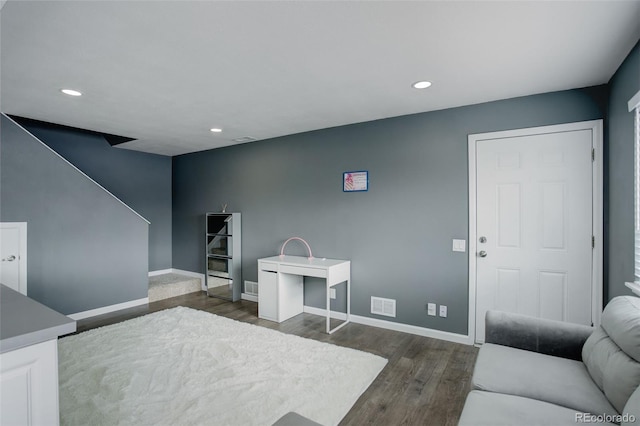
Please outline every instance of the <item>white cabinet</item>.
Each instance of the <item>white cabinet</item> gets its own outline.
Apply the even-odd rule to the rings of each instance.
[[[258,302],[258,317],[277,322],[281,322],[290,318],[303,312],[303,276],[279,273],[270,270],[272,265],[267,263],[266,267],[263,263],[262,267],[267,269],[259,269],[258,285],[259,289]]]
[[[277,281],[277,272],[263,270],[259,270],[258,275],[259,290],[258,297],[258,317],[265,319],[278,322],[278,304]]]
[[[59,425],[57,338],[43,342],[0,354],[0,395],[0,425]]]

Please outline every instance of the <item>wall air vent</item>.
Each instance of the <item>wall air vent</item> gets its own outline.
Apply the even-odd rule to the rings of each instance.
[[[242,137],[234,139],[231,141],[238,143],[244,143],[256,141],[257,139],[253,137],[247,136],[243,137]]]
[[[245,280],[245,293],[251,295],[257,296],[258,294],[258,283],[256,282]]]
[[[371,313],[381,315],[392,317],[396,317],[396,300],[377,297],[371,296]]]

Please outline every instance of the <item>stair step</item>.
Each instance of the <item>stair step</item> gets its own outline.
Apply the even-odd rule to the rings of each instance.
[[[150,303],[156,301],[195,292],[201,291],[202,289],[201,279],[199,278],[172,273],[165,274],[149,277],[149,284],[148,297]]]

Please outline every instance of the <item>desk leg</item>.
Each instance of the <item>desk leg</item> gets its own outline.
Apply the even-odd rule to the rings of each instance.
[[[346,281],[347,291],[347,316],[346,321],[347,323],[350,322],[350,297],[351,299],[350,292],[350,278]]]
[[[330,297],[329,299],[330,292],[330,288],[327,284],[327,311],[326,326],[326,330],[327,334],[331,334],[343,327],[350,322],[350,279],[346,280],[347,292],[347,305],[346,320],[341,324],[333,329],[330,329]]]
[[[331,286],[330,288],[329,283],[327,280],[326,289],[326,332],[327,334],[331,334],[330,327],[330,300]]]

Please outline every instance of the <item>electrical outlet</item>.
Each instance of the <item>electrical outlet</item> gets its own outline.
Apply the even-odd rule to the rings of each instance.
[[[428,303],[427,306],[427,314],[431,316],[436,316],[436,304],[434,303]]]
[[[336,289],[334,288],[330,288],[330,299],[336,299]]]
[[[440,305],[439,310],[439,316],[442,317],[447,317],[447,306],[445,305]]]

